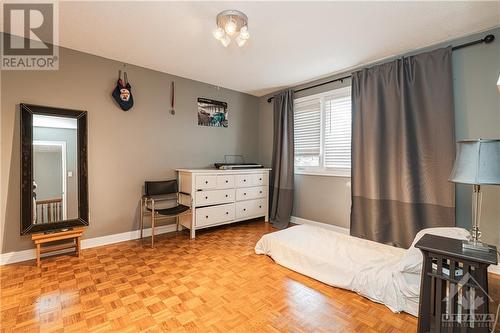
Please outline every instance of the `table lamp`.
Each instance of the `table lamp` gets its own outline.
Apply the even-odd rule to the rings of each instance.
[[[465,140],[457,142],[457,149],[455,162],[449,181],[457,183],[469,184],[473,184],[473,224],[469,240],[464,241],[462,245],[463,249],[479,251],[489,251],[489,247],[480,241],[481,233],[479,227],[480,223],[482,198],[481,185],[500,185],[500,139],[485,140],[484,138],[477,140]]]

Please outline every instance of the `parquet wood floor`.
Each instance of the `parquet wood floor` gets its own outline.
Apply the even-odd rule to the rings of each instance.
[[[186,232],[159,236],[154,249],[149,249],[149,242],[131,241],[84,250],[80,259],[68,254],[42,260],[41,269],[32,261],[0,267],[1,281],[1,332],[265,332],[413,332],[416,328],[416,318],[406,314],[394,314],[384,306],[370,301],[354,293],[331,287],[277,265],[269,257],[254,255],[253,247],[262,234],[273,231],[269,225],[259,220],[200,231],[195,240],[190,240]]]

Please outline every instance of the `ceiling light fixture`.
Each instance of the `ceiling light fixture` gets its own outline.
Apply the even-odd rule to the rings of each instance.
[[[213,32],[213,36],[222,43],[223,46],[226,47],[231,43],[231,37],[236,35],[236,42],[239,47],[242,47],[250,37],[248,30],[248,17],[243,13],[239,11],[235,10],[226,10],[221,12],[217,15],[216,20],[217,28]]]

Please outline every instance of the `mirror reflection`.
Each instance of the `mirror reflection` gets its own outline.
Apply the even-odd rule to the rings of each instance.
[[[73,118],[39,115],[34,114],[33,120],[33,224],[49,223],[78,218],[78,210],[77,127],[77,119]]]

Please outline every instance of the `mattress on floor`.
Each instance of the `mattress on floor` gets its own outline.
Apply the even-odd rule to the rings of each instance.
[[[405,254],[406,250],[354,237],[323,228],[307,225],[300,225],[265,235],[256,243],[255,253],[269,255],[276,263],[330,285],[354,291],[376,302],[384,304],[395,312],[403,311],[416,316],[418,309],[418,294],[420,279],[419,274],[400,273],[399,264]]]

